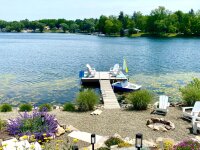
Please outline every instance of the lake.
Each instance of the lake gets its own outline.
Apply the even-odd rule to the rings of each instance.
[[[44,34],[22,33],[0,33],[0,103],[6,102],[15,105],[19,104],[21,102],[32,102],[37,104],[46,103],[59,103],[59,104],[74,100],[76,94],[80,89],[78,74],[80,70],[85,69],[85,64],[89,63],[98,70],[104,71],[108,71],[114,64],[119,63],[122,65],[124,56],[126,59],[128,64],[130,81],[140,84],[146,89],[150,89],[157,94],[167,94],[170,98],[171,101],[179,101],[181,98],[179,88],[183,86],[195,77],[200,77],[200,38],[147,38],[143,37],[139,38],[121,38],[101,37],[89,35],[45,33]]]

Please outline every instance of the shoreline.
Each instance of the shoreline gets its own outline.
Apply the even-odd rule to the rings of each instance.
[[[69,112],[58,110],[54,110],[48,113],[55,115],[58,120],[60,124],[72,125],[73,126],[81,131],[92,133],[95,133],[99,135],[106,136],[113,136],[116,132],[123,137],[129,137],[134,138],[135,134],[139,132],[143,133],[144,139],[148,140],[151,139],[155,140],[160,137],[166,138],[170,138],[178,141],[189,138],[193,138],[196,136],[190,132],[192,126],[191,123],[181,119],[182,113],[181,109],[178,107],[170,107],[168,112],[166,116],[151,114],[151,109],[144,111],[129,111],[121,109],[117,110],[103,110],[102,114],[97,116],[90,115],[91,112]],[[154,131],[146,126],[146,121],[152,117],[163,118],[172,121],[175,125],[175,129],[166,132],[158,131]],[[12,119],[19,116],[16,109],[11,112],[5,113],[0,113],[1,119]]]
[[[3,33],[7,34],[11,33],[11,34],[15,33],[13,34],[22,34],[20,33],[29,34],[65,34],[82,35],[87,35],[103,37],[118,38],[125,38],[123,37],[132,38],[140,38],[144,37],[151,38],[170,38],[168,39],[175,38],[200,38],[200,36],[194,35],[175,34],[173,33],[159,34],[143,33],[134,34],[130,35],[120,36],[119,34],[113,35],[106,35],[106,34],[103,36],[99,36],[98,34],[94,33],[78,33],[62,32],[57,31],[55,32],[50,31],[50,32],[48,31],[46,32],[0,32],[0,34],[5,34]]]

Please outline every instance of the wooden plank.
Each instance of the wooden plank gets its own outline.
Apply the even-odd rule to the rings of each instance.
[[[102,80],[98,81],[100,82],[100,87],[103,94],[102,93],[102,97],[104,102],[104,108],[107,109],[119,109],[120,107],[120,106],[118,102],[114,92],[110,83],[110,80]]]

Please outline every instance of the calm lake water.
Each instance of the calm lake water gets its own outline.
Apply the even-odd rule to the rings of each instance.
[[[158,94],[169,94],[171,101],[180,100],[179,88],[183,86],[194,77],[200,77],[200,39],[196,38],[173,38],[169,39],[161,38],[117,38],[101,37],[86,35],[64,34],[48,34],[8,33],[0,33],[0,103],[7,102],[17,105],[20,102],[33,102],[38,104],[47,102],[56,103],[62,103],[74,100],[76,94],[80,89],[78,74],[80,70],[85,69],[85,64],[89,63],[98,70],[106,71],[116,63],[120,63],[122,66],[123,57],[126,57],[129,69],[129,73],[128,74],[131,81],[143,85],[143,88],[149,89]]]

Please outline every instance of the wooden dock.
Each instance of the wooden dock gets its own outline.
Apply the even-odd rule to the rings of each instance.
[[[100,84],[100,88],[104,104],[104,108],[107,109],[120,109],[120,106],[117,100],[117,98],[112,88],[111,83],[115,83],[114,82],[127,80],[127,78],[121,71],[118,76],[113,76],[109,73],[111,72],[97,72],[96,71],[95,76],[91,77],[87,77],[87,76],[81,78],[82,85],[83,84],[96,84],[94,83]]]
[[[110,80],[99,80],[100,84],[100,87],[102,96],[104,103],[104,108],[107,109],[120,109],[120,106],[117,100],[117,98],[114,92],[110,83]]]
[[[96,72],[94,77],[82,77],[81,80],[82,84],[87,83],[99,83],[100,80],[108,80],[112,82],[127,80],[127,77],[122,73],[116,77],[112,76],[109,72]]]

